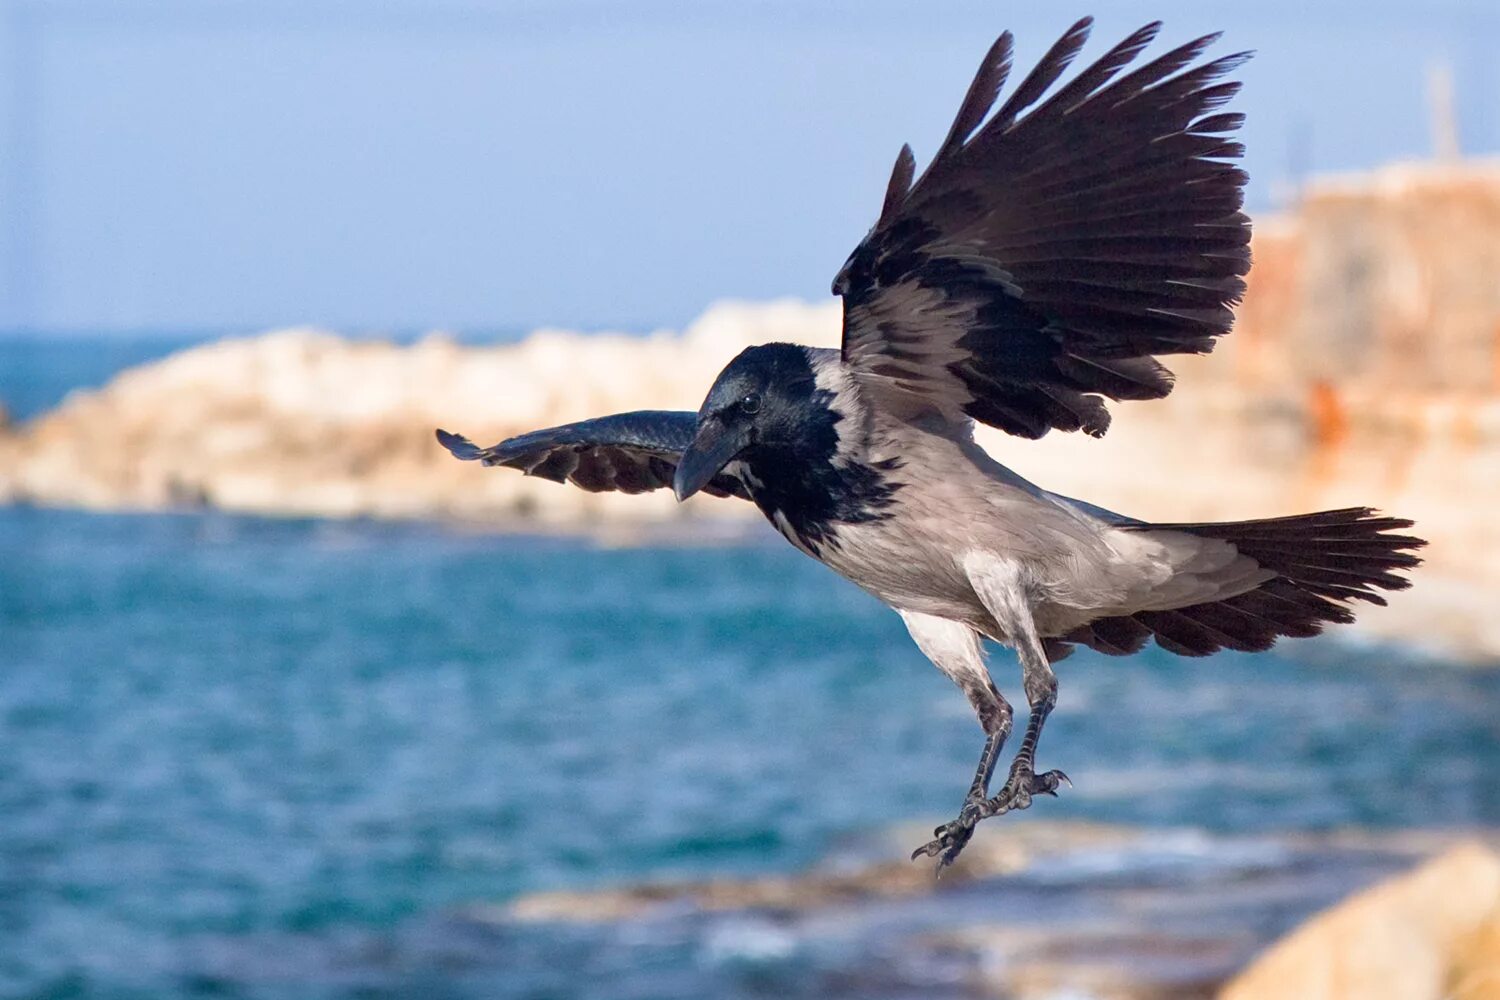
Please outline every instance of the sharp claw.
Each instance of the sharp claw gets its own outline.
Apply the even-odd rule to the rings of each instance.
[[[968,836],[957,836],[951,839],[939,856],[934,877],[941,878],[943,872],[955,863],[972,835]]]
[[[934,829],[935,839],[913,851],[911,858],[914,861],[923,856],[939,858],[938,873],[953,863],[972,835],[973,823],[965,824],[959,819]]]
[[[923,856],[932,857],[936,857],[944,851],[946,838],[940,837],[918,848],[912,854],[910,859],[914,861]]]

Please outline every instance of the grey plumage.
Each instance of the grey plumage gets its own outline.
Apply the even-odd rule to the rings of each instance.
[[[988,52],[936,157],[919,179],[909,147],[898,156],[877,222],[833,282],[846,307],[841,351],[772,344],[747,349],[721,372],[698,414],[644,411],[533,432],[485,449],[440,430],[438,439],[456,455],[598,490],[637,492],[671,485],[680,499],[700,491],[751,499],[790,542],[899,611],[918,647],[966,692],[987,738],[961,814],[918,851],[952,863],[980,821],[1056,792],[1065,774],[1034,771],[1037,742],[1058,690],[1052,665],[1080,643],[1112,656],[1136,652],[1150,639],[1180,655],[1268,648],[1279,636],[1301,637],[1352,619],[1351,600],[1383,602],[1376,591],[1403,588],[1422,540],[1399,532],[1411,523],[1361,508],[1226,524],[1150,524],[1043,490],[996,462],[972,440],[975,419],[1030,439],[1054,429],[1104,435],[1111,418],[1103,400],[1152,399],[1171,392],[1172,377],[1155,356],[1204,352],[1229,330],[1249,265],[1249,222],[1240,210],[1245,174],[1233,165],[1239,116],[1218,111],[1239,86],[1219,81],[1244,55],[1193,65],[1216,36],[1197,39],[1120,76],[1159,32],[1156,23],[1139,29],[1062,87],[1052,89],[1088,38],[1089,20],[1073,25],[992,115],[1011,68],[1011,36],[1003,35]],[[984,667],[982,637],[1017,650],[1030,718],[1003,790],[990,797],[990,777],[1012,728],[1012,710]]]

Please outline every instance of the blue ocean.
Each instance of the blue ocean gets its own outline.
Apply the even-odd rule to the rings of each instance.
[[[523,893],[731,875],[791,874],[859,851],[893,824],[949,818],[965,790],[980,738],[964,699],[912,646],[896,616],[767,533],[734,545],[612,549],[587,540],[488,534],[441,525],[260,519],[212,513],[120,515],[0,508],[0,995],[17,997],[556,998],[950,995],[906,980],[909,993],[859,980],[809,979],[804,950],[729,959],[695,935],[481,920]],[[1350,829],[1492,827],[1500,822],[1500,675],[1345,636],[1290,643],[1271,653],[1184,660],[1154,650],[1123,660],[1080,652],[1059,666],[1062,698],[1038,759],[1068,772],[1077,786],[1032,808],[1047,819],[1200,831],[1205,838]],[[0,398],[23,417],[170,344],[122,350],[79,339],[59,345],[0,343]],[[997,650],[992,664],[1002,690],[1018,690],[1014,660]],[[1006,817],[979,835],[1004,838]]]

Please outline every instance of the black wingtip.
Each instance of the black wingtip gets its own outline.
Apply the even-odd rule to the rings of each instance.
[[[893,169],[889,182],[878,224],[887,223],[893,219],[910,190],[915,170],[915,160],[910,144],[903,144]]]
[[[483,457],[483,451],[466,437],[448,432],[442,429],[437,429],[435,433],[438,442],[456,458],[467,461],[477,460]]]

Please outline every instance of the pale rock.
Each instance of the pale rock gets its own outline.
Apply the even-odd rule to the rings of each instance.
[[[1500,239],[1500,163],[1476,162],[1457,167],[1405,166],[1313,185],[1291,215],[1257,222],[1250,286],[1233,333],[1211,357],[1168,358],[1178,387],[1164,402],[1119,404],[1105,440],[1058,434],[1031,443],[982,427],[978,438],[998,459],[1051,490],[1153,520],[1224,520],[1366,504],[1415,519],[1430,544],[1413,590],[1360,619],[1366,629],[1479,656],[1500,656],[1500,629],[1491,610],[1500,599],[1500,521],[1492,510],[1500,485]],[[727,302],[714,305],[682,332],[582,334],[548,328],[505,346],[467,347],[437,333],[406,347],[301,328],[205,345],[130,371],[20,427],[0,428],[0,500],[95,508],[154,509],[203,503],[257,513],[450,518],[548,530],[758,524],[753,506],[700,497],[679,508],[664,491],[649,496],[596,495],[452,460],[432,439],[435,426],[457,431],[485,444],[527,430],[635,408],[696,409],[720,368],[748,345],[777,340],[836,347],[840,335],[841,305],[832,298],[820,304]]]
[[[1456,847],[1414,871],[1356,895],[1312,919],[1272,947],[1222,990],[1219,1000],[1497,1000],[1500,996],[1500,856],[1478,842]]]

